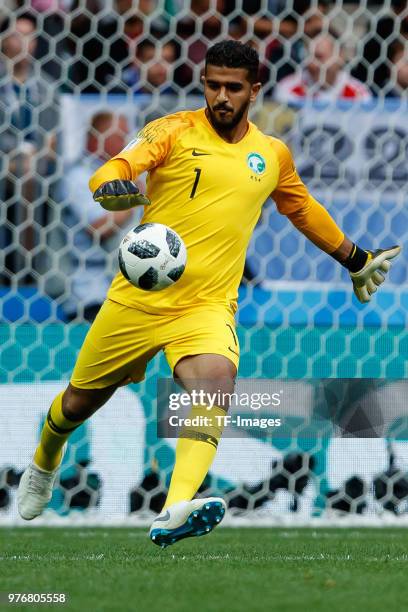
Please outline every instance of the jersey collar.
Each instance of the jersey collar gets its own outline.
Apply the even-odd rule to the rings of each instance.
[[[207,117],[205,112],[206,108],[202,108],[195,112],[197,112],[200,118],[206,127],[208,131],[223,143],[228,146],[238,146],[242,144],[248,137],[253,130],[253,126],[252,122],[248,121],[248,128],[245,134],[241,140],[236,143],[230,143],[224,140],[218,133],[211,124]]]

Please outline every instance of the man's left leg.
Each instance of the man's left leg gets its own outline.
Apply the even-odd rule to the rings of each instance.
[[[211,531],[222,519],[225,513],[225,504],[222,499],[216,498],[198,499],[192,500],[203,481],[213,461],[222,432],[222,418],[228,410],[229,402],[224,399],[219,406],[194,405],[190,417],[207,417],[196,421],[206,423],[202,425],[184,427],[177,442],[175,464],[167,497],[163,511],[154,522],[150,531],[152,541],[162,546],[171,544],[185,537],[203,535]],[[189,393],[194,389],[213,396],[228,398],[234,389],[236,366],[226,356],[214,354],[203,354],[183,358],[178,362],[174,371],[174,375]]]

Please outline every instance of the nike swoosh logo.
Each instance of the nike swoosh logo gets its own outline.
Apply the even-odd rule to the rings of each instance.
[[[195,147],[192,152],[192,155],[195,156],[201,156],[212,155],[209,153],[196,151]]]
[[[234,350],[229,346],[228,345],[228,349],[232,352],[239,357],[239,353]]]
[[[155,519],[155,522],[164,522],[169,520],[170,518],[170,514],[168,510],[167,510],[164,516],[160,516]]]

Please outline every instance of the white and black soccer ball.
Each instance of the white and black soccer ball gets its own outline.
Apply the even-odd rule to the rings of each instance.
[[[186,249],[183,241],[177,233],[166,225],[155,223],[144,223],[129,231],[123,239],[120,245],[118,254],[120,270],[127,280],[135,286],[146,291],[158,291],[172,285],[180,278],[184,271],[187,257]]]

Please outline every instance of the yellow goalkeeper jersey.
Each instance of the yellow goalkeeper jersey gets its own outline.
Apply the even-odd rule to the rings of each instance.
[[[176,113],[149,123],[123,151],[97,171],[90,181],[90,187],[93,192],[103,183],[114,178],[133,179],[148,170],[147,193],[152,205],[146,206],[141,223],[154,222],[166,224],[180,234],[187,248],[187,263],[184,275],[172,286],[159,292],[146,292],[131,285],[120,272],[115,276],[107,296],[117,302],[153,313],[170,314],[202,304],[223,304],[236,310],[237,292],[243,272],[247,247],[265,201],[272,195],[280,213],[300,217],[311,208],[311,197],[295,170],[292,157],[286,145],[278,139],[265,135],[250,121],[246,135],[237,143],[231,144],[222,139],[208,121],[204,109]],[[336,250],[344,236],[333,222],[321,246],[329,251]]]

